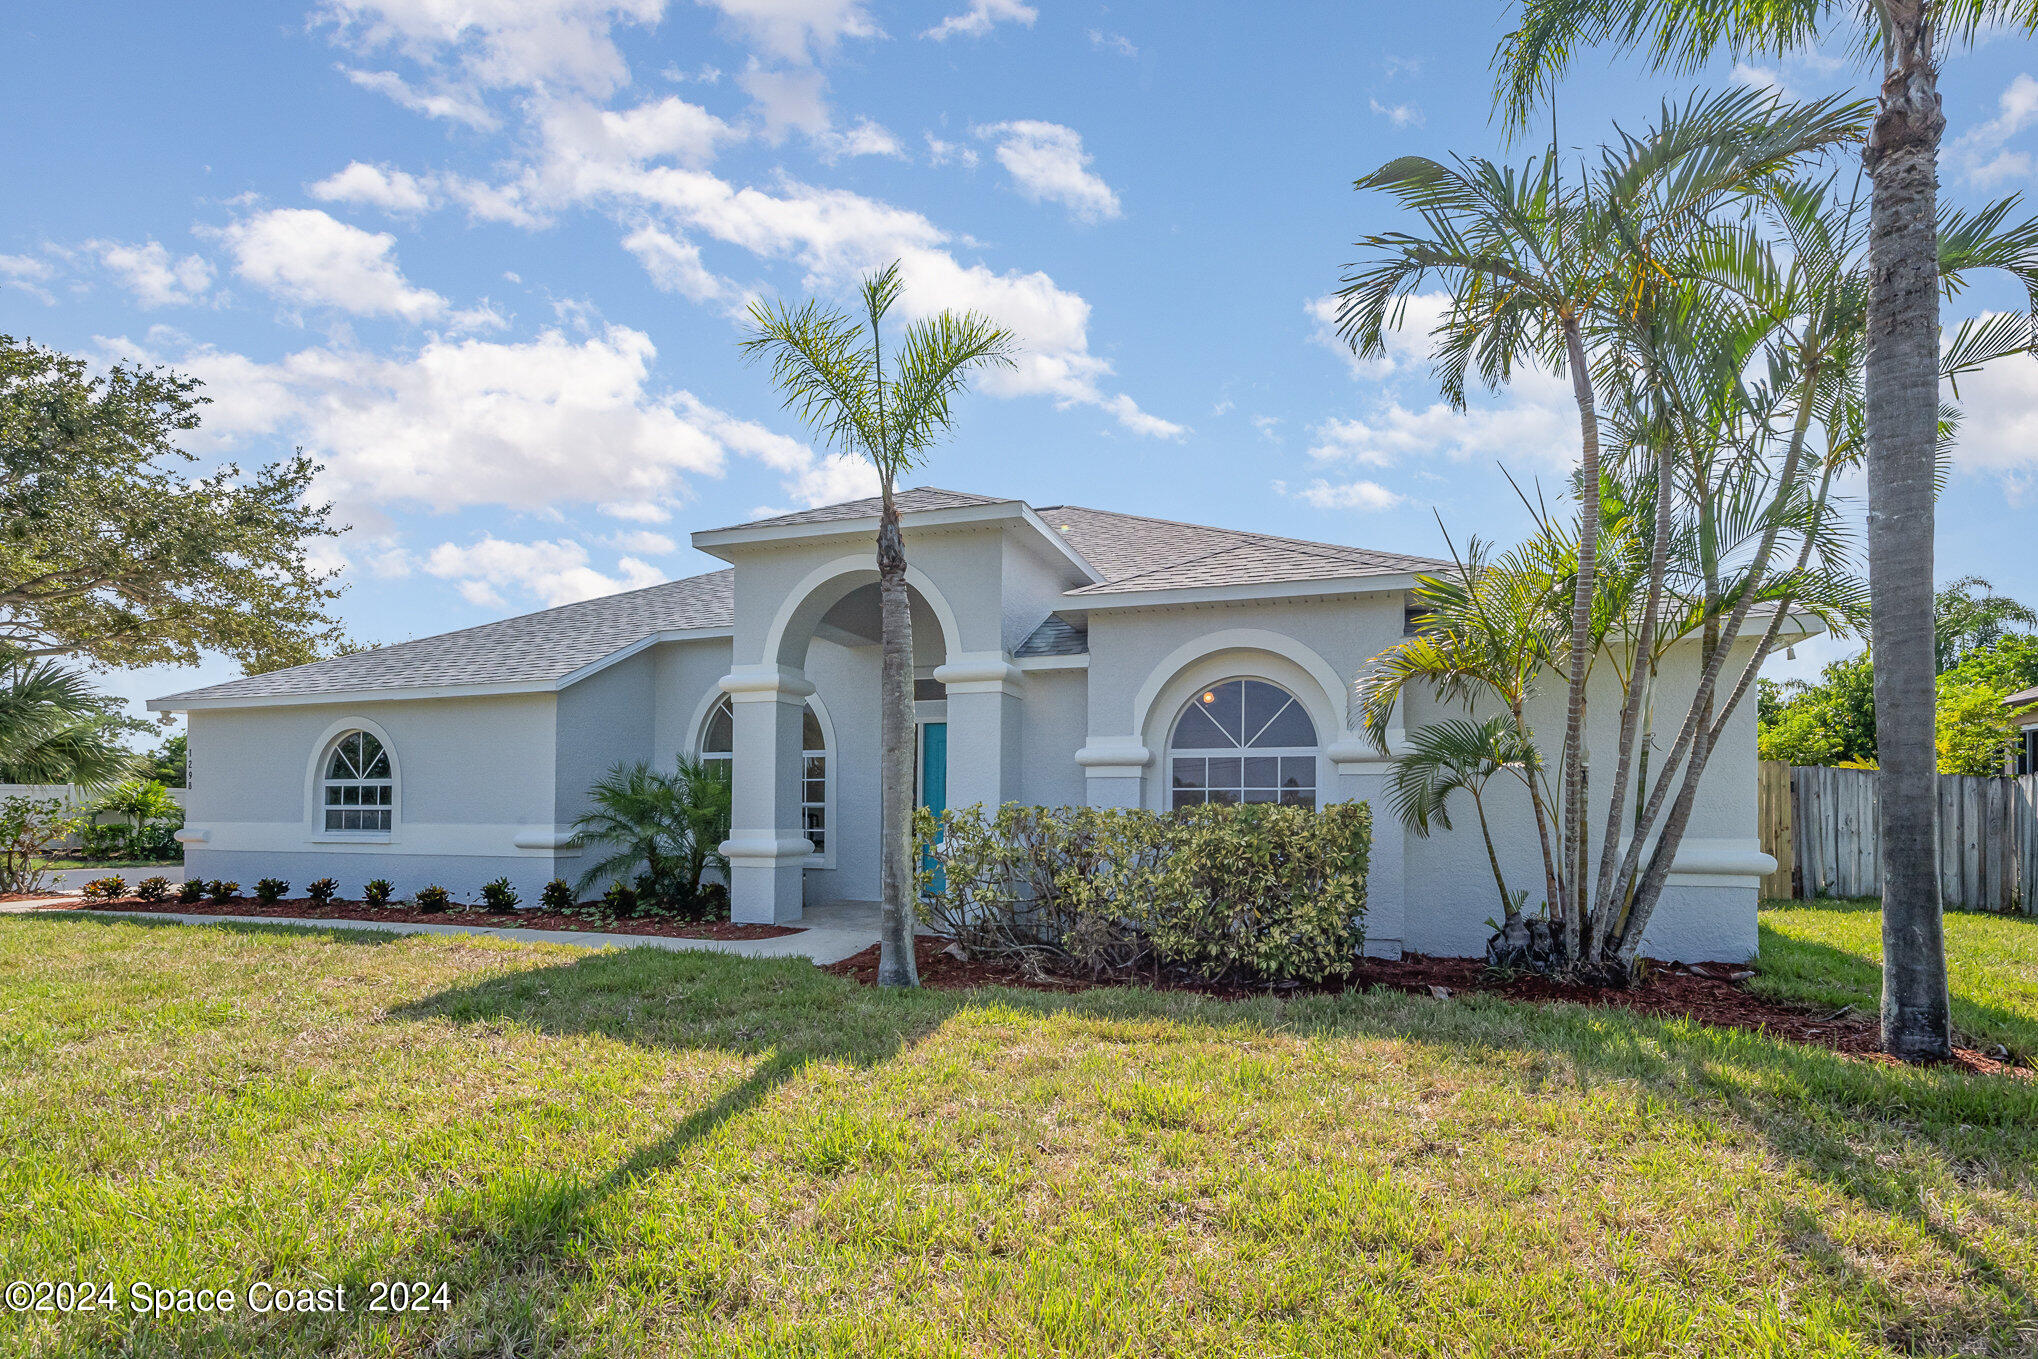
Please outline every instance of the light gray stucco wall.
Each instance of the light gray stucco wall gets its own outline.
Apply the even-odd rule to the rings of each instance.
[[[657,660],[649,649],[611,665],[561,691],[556,700],[556,772],[554,821],[562,828],[570,825],[589,808],[588,789],[615,767],[654,759]]]
[[[1081,806],[1086,802],[1085,776],[1075,757],[1086,740],[1088,722],[1087,671],[1080,669],[1028,671],[1025,676],[1018,733],[1019,800],[1027,804],[1047,806]]]
[[[261,876],[288,878],[296,889],[321,875],[338,878],[343,895],[357,895],[367,877],[388,877],[402,893],[435,881],[469,901],[485,881],[507,875],[530,902],[556,870],[552,852],[516,846],[520,833],[552,828],[555,808],[554,698],[549,694],[304,705],[192,711],[188,727],[194,767],[186,830],[208,837],[185,847],[189,875],[233,879],[250,888]],[[335,737],[356,726],[378,733],[395,757],[398,787],[395,825],[388,839],[327,837],[316,815],[314,770]]]

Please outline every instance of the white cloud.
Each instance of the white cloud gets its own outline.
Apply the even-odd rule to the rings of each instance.
[[[1771,93],[1784,100],[1791,100],[1796,98],[1779,69],[1755,65],[1743,60],[1736,60],[1731,71],[1731,78],[1736,83],[1760,91]]]
[[[1276,492],[1305,502],[1319,509],[1334,509],[1376,511],[1391,509],[1405,502],[1405,497],[1367,479],[1335,484],[1319,477],[1302,487],[1290,489],[1283,481],[1272,483]]]
[[[100,241],[88,242],[86,248],[96,254],[102,263],[120,278],[142,308],[192,304],[203,300],[213,281],[214,271],[209,263],[195,254],[173,259],[165,247],[152,239],[140,245]]]
[[[552,607],[625,590],[640,589],[665,582],[667,573],[635,556],[623,556],[617,563],[618,576],[606,575],[592,567],[587,549],[568,539],[512,543],[487,534],[471,544],[442,543],[422,556],[422,569],[432,576],[455,582],[464,598],[477,606],[498,607],[506,602],[501,591],[512,589]]]
[[[1022,0],[972,0],[967,8],[959,13],[947,16],[933,27],[925,31],[922,36],[939,41],[955,36],[984,37],[1000,22],[1014,22],[1030,28],[1038,17],[1038,9]]]
[[[859,0],[698,0],[723,13],[730,22],[767,53],[790,62],[807,63],[817,55],[826,55],[844,38],[881,37],[881,31]]]
[[[662,17],[666,0],[325,0],[315,17],[333,27],[340,41],[360,51],[395,50],[422,62],[452,64],[467,79],[487,89],[552,83],[603,95],[630,82],[628,68],[610,35],[617,24],[653,25]],[[773,8],[785,0],[753,0]]]
[[[395,215],[414,215],[434,207],[435,197],[428,183],[409,173],[389,167],[353,161],[340,171],[306,187],[311,196],[323,202],[342,202],[373,207]]]
[[[395,238],[387,233],[372,233],[341,222],[319,209],[273,209],[239,220],[218,232],[232,253],[236,274],[291,301],[330,306],[358,315],[395,315],[414,322],[442,316],[447,309],[446,300],[435,292],[410,285],[394,260]]]
[[[324,467],[318,492],[338,502],[344,517],[373,528],[388,507],[409,505],[442,512],[480,505],[543,513],[582,503],[639,523],[659,522],[689,494],[692,477],[721,475],[732,453],[798,475],[813,457],[801,443],[709,406],[684,390],[658,389],[650,379],[656,348],[642,332],[614,326],[578,341],[552,330],[522,342],[435,338],[407,356],[383,356],[340,345],[306,348],[271,364],[199,346],[159,357],[202,380],[211,399],[202,441],[218,446],[286,438],[303,445]],[[126,339],[101,341],[104,351],[125,356],[150,351]]]
[[[0,274],[13,279],[39,280],[49,278],[55,270],[46,261],[23,255],[0,254]]]
[[[636,258],[660,289],[679,294],[697,302],[711,301],[732,291],[726,281],[716,276],[702,264],[698,247],[691,242],[648,223],[639,227],[623,241],[623,245]]]
[[[1385,400],[1365,419],[1329,419],[1312,428],[1309,456],[1318,463],[1384,467],[1441,457],[1456,461],[1479,459],[1517,467],[1524,463],[1562,469],[1574,465],[1578,451],[1578,420],[1568,381],[1551,374],[1524,370],[1503,393],[1477,396],[1467,410],[1457,411],[1441,401],[1416,409],[1394,399]]]
[[[1084,152],[1080,134],[1067,126],[1036,120],[1017,120],[977,127],[973,130],[979,138],[996,141],[995,154],[1023,195],[1033,202],[1061,202],[1076,221],[1092,222],[1122,215],[1116,192],[1087,168],[1092,158]]]
[[[1112,33],[1093,28],[1088,31],[1087,35],[1092,45],[1096,48],[1129,58],[1136,58],[1139,53],[1138,47],[1122,34]]]
[[[979,155],[974,149],[960,143],[942,139],[927,131],[924,136],[929,153],[929,163],[937,167],[952,163],[960,164],[968,168],[974,168],[979,162]]]
[[[2007,180],[2030,178],[2035,165],[2031,153],[2004,149],[2007,142],[2038,119],[2038,80],[2025,73],[2019,73],[1999,95],[1998,116],[1967,131],[1952,144],[1950,158],[1962,168],[1968,181],[1981,188]]]
[[[1377,115],[1385,117],[1397,128],[1418,127],[1423,125],[1424,119],[1420,110],[1407,102],[1388,106],[1376,98],[1369,98],[1370,110]]]
[[[1312,322],[1311,340],[1341,357],[1354,379],[1377,379],[1429,366],[1433,330],[1441,323],[1450,306],[1450,294],[1441,291],[1410,295],[1404,302],[1401,323],[1385,332],[1385,355],[1362,360],[1336,331],[1340,299],[1336,294],[1326,294],[1305,302],[1303,309]]]
[[[624,531],[607,535],[600,539],[603,543],[620,551],[640,556],[657,556],[671,554],[678,549],[677,541],[665,534],[642,529]]]
[[[1999,478],[2016,504],[2038,486],[2038,364],[2020,356],[1998,361],[1960,379],[1958,399],[1949,388],[1942,395],[1959,406],[1964,414],[1952,456],[1955,465],[1961,472]]]
[[[820,72],[811,68],[767,69],[754,62],[736,81],[750,98],[763,126],[763,137],[773,145],[781,144],[791,131],[808,137],[825,160],[864,155],[904,156],[903,146],[891,132],[864,116],[845,129],[838,128],[826,99],[827,82]]]
[[[583,101],[547,102],[540,120],[540,137],[553,164],[647,164],[667,161],[691,167],[704,166],[714,159],[718,143],[740,136],[734,128],[703,108],[674,95],[622,109],[605,109]]]
[[[480,131],[492,131],[500,125],[499,120],[475,91],[456,86],[440,85],[428,90],[419,89],[393,71],[355,68],[341,64],[337,68],[352,84],[384,96],[402,107],[429,117],[460,123]]]

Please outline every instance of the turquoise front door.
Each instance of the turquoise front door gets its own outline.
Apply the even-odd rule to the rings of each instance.
[[[927,722],[920,725],[920,757],[918,774],[919,804],[937,815],[946,811],[946,722]],[[935,868],[931,889],[938,893],[945,885],[942,873]],[[923,852],[923,868],[934,869],[932,854]]]

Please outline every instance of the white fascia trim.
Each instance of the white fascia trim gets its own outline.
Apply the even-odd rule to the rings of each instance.
[[[876,532],[881,518],[874,514],[846,519],[835,519],[766,527],[736,527],[694,532],[689,538],[694,548],[734,563],[729,551],[835,537],[868,537]],[[956,527],[1018,519],[1027,511],[1023,502],[1008,500],[987,504],[901,512],[901,529]]]
[[[1090,664],[1090,657],[1087,652],[1069,655],[1052,655],[1014,658],[1013,665],[1022,672],[1088,669]]]
[[[467,684],[417,685],[310,692],[215,697],[175,697],[147,700],[147,710],[159,712],[182,712],[222,709],[444,699],[505,695],[556,693],[648,648],[661,643],[732,638],[732,628],[670,629],[649,635],[556,679]]]
[[[1404,592],[1415,587],[1415,575],[1401,574],[1273,582],[1256,582],[1218,586],[1176,587],[1097,594],[1065,593],[1058,611],[1085,613],[1109,610],[1345,596],[1387,592]]]
[[[1048,524],[1031,507],[1021,504],[1022,519],[1074,566],[1092,583],[1102,582],[1105,578],[1061,533]]]

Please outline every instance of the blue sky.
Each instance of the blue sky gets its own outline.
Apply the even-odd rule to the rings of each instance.
[[[1502,154],[1486,64],[1509,11],[1503,5],[1107,5],[1040,0],[330,0],[302,6],[23,3],[0,58],[9,211],[0,219],[0,328],[93,357],[162,361],[204,378],[215,401],[194,452],[252,462],[306,446],[350,530],[331,550],[350,588],[340,607],[354,636],[390,642],[714,567],[685,543],[690,530],[867,492],[863,469],[819,454],[735,348],[740,307],[753,294],[841,296],[863,268],[903,256],[910,307],[976,306],[1017,329],[1028,357],[963,407],[959,430],[918,480],[1049,503],[1069,501],[1306,537],[1428,552],[1440,549],[1436,514],[1458,535],[1517,538],[1526,519],[1495,465],[1546,479],[1569,459],[1577,433],[1562,388],[1532,379],[1459,415],[1439,408],[1415,337],[1385,363],[1358,365],[1329,342],[1321,308],[1357,236],[1392,223],[1386,204],[1353,193],[1353,178],[1404,152]],[[1941,517],[1939,576],[1976,572],[2037,601],[2038,366],[2022,360],[1962,385],[1971,419]],[[2038,143],[2038,95],[2029,43],[2001,37],[1947,62],[1945,193],[1967,203],[2029,187]],[[1639,127],[1665,95],[1737,80],[1813,95],[1866,84],[1848,62],[1817,57],[1721,68],[1688,82],[1590,58],[1561,93],[1565,142],[1592,146],[1616,120]],[[232,674],[221,661],[194,671],[112,675],[108,686],[135,698]],[[1962,298],[1961,311],[2019,305],[2003,288]],[[1798,670],[1831,652],[1800,647]]]

